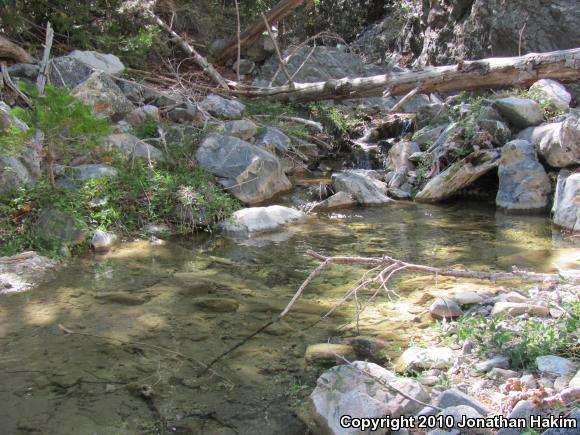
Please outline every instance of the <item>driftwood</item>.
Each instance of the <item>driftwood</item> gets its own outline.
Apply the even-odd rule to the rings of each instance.
[[[224,62],[235,56],[239,45],[242,49],[247,47],[255,43],[266,29],[264,22],[261,15],[252,25],[239,35],[239,44],[237,36],[231,38],[223,49],[216,57],[219,62]],[[269,11],[265,14],[268,23],[279,21],[291,13],[295,9],[302,4],[304,0],[282,0]]]
[[[505,58],[490,58],[474,61],[464,61],[456,65],[430,67],[417,71],[393,72],[370,77],[332,79],[325,82],[305,83],[295,83],[277,87],[261,88],[238,86],[234,93],[250,97],[284,101],[304,102],[329,99],[342,100],[382,95],[386,91],[391,95],[406,95],[419,86],[423,93],[439,92],[443,93],[455,91],[496,88],[531,84],[539,79],[546,78],[567,81],[580,79],[580,48]]]
[[[33,63],[34,59],[23,49],[19,46],[2,36],[0,36],[0,59],[10,60],[19,63]]]

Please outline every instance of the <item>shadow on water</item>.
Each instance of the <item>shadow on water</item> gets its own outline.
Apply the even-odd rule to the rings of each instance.
[[[305,329],[335,304],[357,279],[356,269],[333,266],[309,287],[287,319],[242,347],[216,366],[217,374],[198,377],[200,362],[209,361],[280,312],[316,263],[304,254],[309,248],[328,255],[389,255],[416,262],[442,266],[460,263],[472,269],[505,270],[513,267],[553,272],[557,264],[578,267],[578,250],[553,235],[547,218],[506,216],[487,206],[458,204],[435,207],[401,204],[383,208],[350,210],[311,219],[309,223],[247,240],[232,240],[218,235],[179,239],[158,247],[145,242],[129,243],[106,255],[90,255],[76,260],[51,283],[30,292],[0,298],[0,424],[3,433],[76,434],[194,433],[228,434],[233,433],[304,433],[304,427],[293,411],[293,385],[314,384],[319,368],[307,367],[303,357],[306,345],[338,339],[340,326],[343,334],[351,334],[352,307],[345,307],[314,328]],[[415,314],[409,300],[434,278],[405,280],[403,299],[397,306],[382,298],[365,319],[370,332],[404,343],[412,333]],[[65,335],[58,329],[59,324],[87,335]]]

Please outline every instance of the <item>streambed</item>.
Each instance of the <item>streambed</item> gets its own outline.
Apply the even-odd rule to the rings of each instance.
[[[303,434],[306,429],[294,410],[323,369],[308,365],[303,357],[307,345],[361,334],[377,336],[393,344],[392,357],[420,332],[418,318],[425,308],[419,302],[425,289],[440,289],[459,284],[454,280],[408,277],[399,282],[400,301],[379,300],[361,319],[359,332],[352,323],[354,309],[346,305],[325,321],[311,327],[359,277],[353,268],[334,266],[315,281],[283,322],[262,333],[215,366],[215,373],[200,374],[202,366],[279,313],[316,263],[304,255],[309,248],[328,255],[390,255],[413,262],[442,266],[460,264],[473,269],[509,270],[514,264],[523,270],[554,271],[556,267],[578,268],[579,248],[552,229],[548,218],[537,216],[530,217],[508,216],[487,205],[465,203],[440,206],[401,203],[386,207],[348,210],[313,218],[306,224],[246,240],[233,240],[220,235],[202,234],[157,245],[144,241],[128,243],[105,255],[88,254],[73,261],[53,282],[26,293],[6,295],[0,298],[0,431],[6,434],[150,434],[161,433],[202,434]],[[65,334],[58,325],[76,333]]]

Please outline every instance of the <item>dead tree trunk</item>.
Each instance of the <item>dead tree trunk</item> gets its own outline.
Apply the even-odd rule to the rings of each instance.
[[[301,102],[321,100],[342,100],[382,95],[385,90],[392,95],[405,95],[420,86],[421,93],[460,91],[487,88],[500,88],[523,84],[528,85],[542,78],[548,78],[566,81],[580,79],[580,48],[505,58],[491,58],[474,61],[465,61],[456,65],[431,67],[418,71],[392,72],[370,77],[334,79],[325,82],[307,83],[294,83],[282,86],[266,88],[239,87],[234,93],[250,97],[263,98],[281,101],[292,101]]]
[[[303,0],[282,0],[268,12],[266,14],[266,18],[268,23],[276,22],[282,19],[303,3]],[[260,15],[250,27],[240,34],[239,39],[239,44],[242,49],[249,46],[258,40],[260,36],[266,29],[265,23]],[[238,49],[238,37],[236,36],[230,39],[225,47],[217,56],[217,62],[223,62],[235,56]]]

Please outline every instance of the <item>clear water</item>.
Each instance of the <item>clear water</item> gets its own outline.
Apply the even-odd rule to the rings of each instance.
[[[543,271],[579,267],[580,250],[553,230],[545,217],[517,217],[496,213],[492,206],[462,204],[435,207],[403,203],[383,208],[351,210],[313,218],[309,223],[249,240],[232,240],[219,235],[202,235],[157,246],[144,242],[129,243],[106,255],[88,255],[73,262],[53,282],[29,292],[0,298],[0,432],[4,434],[142,434],[165,433],[198,434],[302,434],[306,428],[295,415],[294,406],[304,395],[300,385],[313,385],[321,368],[308,366],[303,358],[306,345],[357,335],[352,319],[354,311],[348,305],[314,328],[307,328],[336,303],[357,279],[359,271],[348,267],[334,266],[313,282],[286,320],[254,338],[214,367],[217,373],[200,375],[200,367],[268,321],[284,307],[316,263],[304,254],[309,248],[325,254],[356,255],[390,255],[411,261],[441,266],[459,264],[475,269],[509,270],[513,265]],[[416,306],[424,289],[458,284],[453,280],[407,277],[400,280],[401,301],[389,301],[383,296],[361,320],[360,334],[373,334],[393,343],[393,352],[418,333],[416,317],[425,307]],[[64,335],[58,324],[80,334]]]

